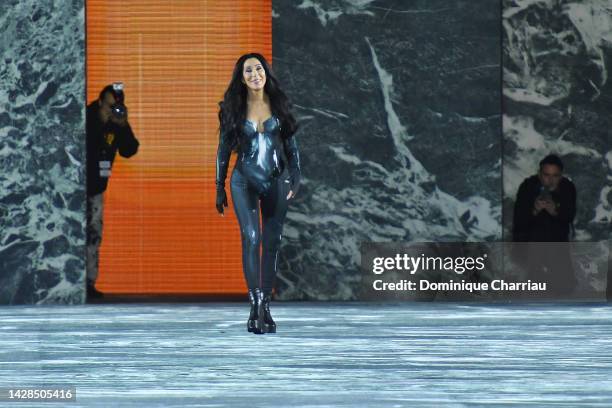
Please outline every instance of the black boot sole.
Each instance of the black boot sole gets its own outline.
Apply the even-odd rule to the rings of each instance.
[[[261,306],[258,312],[258,319],[254,320],[254,324],[253,333],[258,334],[264,334],[268,331],[266,331],[266,326],[264,322],[263,313],[263,309]]]
[[[263,325],[263,321],[261,324],[257,324],[257,320],[255,326],[253,329],[253,333],[256,334],[263,334],[267,333],[266,327],[264,323]]]

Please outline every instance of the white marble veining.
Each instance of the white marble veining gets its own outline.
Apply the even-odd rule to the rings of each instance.
[[[499,2],[486,0],[409,2],[356,0],[304,0],[296,3],[275,2],[273,25],[274,67],[294,106],[301,127],[297,134],[302,162],[303,186],[289,210],[279,257],[278,292],[283,299],[358,300],[360,247],[363,242],[485,241],[501,239],[501,141]]]
[[[64,406],[231,407],[540,407],[612,407],[612,307],[604,304],[485,304],[456,303],[315,303],[274,301],[271,307],[279,329],[277,334],[254,335],[246,332],[247,303],[130,304],[40,307],[18,306],[0,308],[0,387],[60,384],[76,386],[77,402]],[[14,406],[41,406],[24,404]]]
[[[576,241],[598,241],[612,239],[612,169],[607,158],[612,156],[612,136],[608,130],[612,124],[609,113],[609,103],[612,93],[609,74],[612,51],[612,9],[608,0],[565,1],[545,0],[503,0],[503,16],[502,20],[504,61],[503,72],[505,105],[503,123],[505,141],[504,158],[504,224],[506,236],[510,236],[512,207],[520,183],[527,177],[537,172],[538,162],[549,153],[559,154],[565,162],[565,173],[575,183],[577,191],[577,212],[575,223]]]
[[[318,0],[303,0],[297,7],[300,9],[313,9],[315,12],[321,24],[325,27],[329,22],[333,22],[343,15],[361,15],[374,16],[375,14],[368,9],[370,5],[375,0],[342,0],[338,1]]]
[[[45,1],[31,0],[3,0],[0,5],[1,48],[0,69],[0,304],[69,303],[80,303],[84,302],[85,188],[85,26],[84,0]]]

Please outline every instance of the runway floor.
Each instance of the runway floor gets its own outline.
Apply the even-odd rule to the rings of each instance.
[[[75,386],[77,402],[43,406],[158,407],[437,407],[612,407],[612,306],[604,304],[524,304],[490,305],[463,303],[317,303],[273,301],[272,311],[278,326],[277,334],[254,335],[246,332],[247,302],[127,304],[95,304],[76,306],[7,306],[0,309],[1,332],[0,341],[0,387]],[[23,402],[9,405],[0,401],[0,406],[42,406]]]

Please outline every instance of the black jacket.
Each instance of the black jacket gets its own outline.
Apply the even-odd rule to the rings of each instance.
[[[127,158],[132,156],[137,153],[139,144],[129,124],[123,127],[110,123],[106,125],[102,124],[99,117],[99,106],[97,100],[87,106],[86,117],[87,149],[87,195],[91,196],[99,194],[106,190],[109,178],[100,176],[99,161],[110,161],[112,167],[117,150],[121,156]]]
[[[532,212],[535,201],[539,194],[542,186],[538,176],[534,175],[522,181],[517,194],[514,209],[513,232],[513,240],[525,242],[558,242],[569,241],[569,232],[576,213],[576,190],[574,184],[567,177],[562,177],[556,190],[551,192],[551,197],[558,205],[557,209],[558,215],[552,216],[543,208],[535,217]]]

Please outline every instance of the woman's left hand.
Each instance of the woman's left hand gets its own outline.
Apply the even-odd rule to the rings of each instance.
[[[287,196],[287,200],[291,198],[295,197],[299,189],[301,176],[299,170],[292,170],[290,173],[289,179],[288,179],[290,191],[288,195]]]

